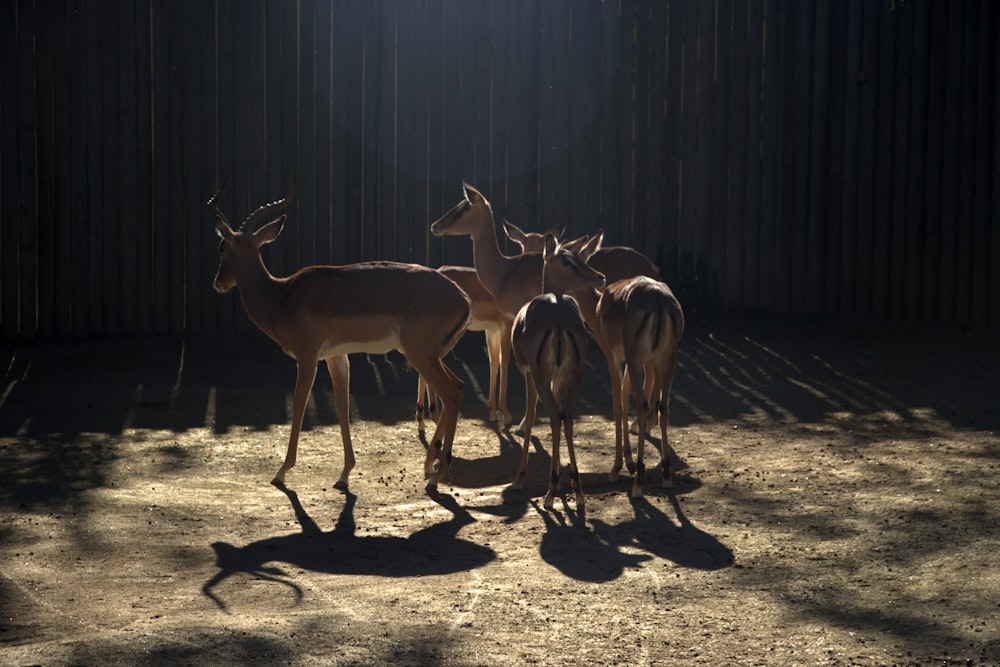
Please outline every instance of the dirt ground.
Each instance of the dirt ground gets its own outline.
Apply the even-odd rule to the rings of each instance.
[[[1000,665],[1000,346],[994,336],[819,320],[735,320],[693,323],[686,334],[672,406],[676,488],[666,493],[653,478],[640,501],[627,498],[630,475],[610,484],[613,437],[607,372],[593,345],[576,431],[587,513],[578,513],[570,493],[549,512],[540,506],[547,479],[548,424],[539,422],[525,492],[509,491],[521,441],[485,422],[485,358],[479,333],[467,336],[447,361],[467,382],[452,471],[433,497],[424,490],[423,449],[412,416],[416,377],[398,354],[352,360],[352,426],[358,459],[348,495],[332,488],[341,464],[340,437],[325,369],[319,372],[298,459],[284,491],[268,484],[284,456],[295,364],[257,332],[236,343],[187,337],[0,346],[5,369],[0,412],[0,665],[66,664],[743,665]],[[518,419],[523,411],[523,377],[512,369],[511,405]]]

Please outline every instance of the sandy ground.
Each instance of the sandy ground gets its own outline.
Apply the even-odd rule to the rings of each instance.
[[[468,382],[451,475],[433,496],[424,491],[423,450],[412,416],[416,377],[399,355],[352,359],[352,428],[359,462],[346,495],[332,488],[341,464],[339,430],[325,371],[320,370],[296,466],[282,490],[268,484],[284,456],[295,365],[259,333],[238,341],[167,338],[1,346],[6,372],[0,402],[0,665],[66,664],[745,665],[1000,665],[1000,474],[999,345],[995,336],[814,320],[694,322],[685,337],[673,401],[672,436],[677,480],[669,493],[650,480],[644,500],[628,499],[629,476],[609,483],[613,438],[607,372],[594,346],[575,429],[587,507],[579,513],[571,496],[544,510],[549,444],[547,422],[536,427],[526,491],[510,491],[521,440],[485,422],[486,367],[480,334],[469,334],[447,361]],[[512,370],[511,405],[518,419],[523,411],[523,378]]]

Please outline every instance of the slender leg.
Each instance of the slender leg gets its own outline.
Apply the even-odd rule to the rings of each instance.
[[[524,436],[520,462],[511,486],[515,489],[523,489],[530,445],[530,438],[535,419],[535,407],[537,403],[537,390],[530,371],[525,369],[526,401],[526,412],[524,420]]]
[[[350,367],[347,355],[327,359],[327,366],[332,380],[334,405],[339,421],[342,438],[344,454],[344,463],[342,471],[334,487],[345,491],[348,487],[349,474],[355,465],[355,457],[350,432],[349,388],[350,382]]]
[[[668,436],[668,429],[670,414],[670,393],[673,379],[677,365],[677,355],[675,350],[671,355],[664,372],[659,403],[659,412],[662,448],[663,487],[672,487],[672,480],[670,462],[670,448]]]
[[[623,431],[623,445],[625,464],[630,473],[635,473],[636,467],[633,458],[630,441],[629,414],[629,405],[630,397],[633,391],[633,377],[634,373],[630,372],[631,365],[626,363],[622,378],[621,401]],[[637,409],[640,403],[636,401]]]
[[[643,486],[645,474],[644,454],[645,436],[648,421],[649,409],[649,404],[642,386],[637,382],[633,381],[632,392],[636,405],[639,427],[639,434],[637,438],[637,445],[635,470],[631,495],[634,498],[641,498],[643,494]],[[628,363],[628,368],[634,379],[641,373],[642,364],[631,358]],[[626,443],[628,443],[628,436],[626,432]]]
[[[296,463],[298,439],[300,435],[305,408],[316,374],[317,359],[298,359],[296,384],[293,401],[293,412],[290,437],[284,462],[272,480],[272,484],[279,485],[284,484],[286,474]]]
[[[443,408],[433,438],[429,444],[425,464],[425,475],[428,479],[427,488],[434,489],[438,482],[446,476],[451,457],[451,451],[463,395],[462,381],[450,371],[439,358],[420,358],[408,357],[411,363],[426,380],[429,386],[442,402]]]
[[[552,509],[555,495],[559,492],[561,467],[560,454],[560,433],[562,426],[562,417],[560,407],[547,382],[542,382],[536,389],[539,397],[550,417],[552,445],[549,486],[542,505],[547,509]]]
[[[418,433],[425,433],[425,422],[424,418],[425,404],[425,395],[427,390],[426,383],[423,377],[418,374],[418,382],[415,415],[418,425]]]
[[[508,374],[511,357],[511,340],[513,321],[504,320],[504,325],[499,335],[499,371],[500,375],[499,390],[499,409],[503,419],[503,425],[508,426],[512,423],[513,419],[508,407],[507,397],[508,381]]]
[[[608,366],[612,391],[612,400],[615,425],[615,449],[613,466],[609,475],[609,481],[617,483],[623,464],[623,442],[622,387],[622,374],[619,362],[608,359]],[[627,422],[627,411],[623,419]]]
[[[488,403],[488,421],[492,423],[497,422],[497,385],[499,380],[500,354],[500,330],[493,331],[487,330],[485,336],[490,371]]]
[[[579,374],[572,386],[567,389],[563,410],[563,418],[570,469],[571,483],[575,495],[578,512],[584,512],[585,504],[579,470],[576,460],[573,436],[573,416],[575,412],[575,407],[580,387],[582,387],[582,374]]]

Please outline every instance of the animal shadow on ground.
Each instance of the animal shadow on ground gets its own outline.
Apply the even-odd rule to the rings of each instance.
[[[287,586],[293,592],[297,605],[303,597],[302,589],[281,568],[268,564],[285,563],[295,567],[320,573],[393,577],[412,577],[455,573],[484,566],[497,556],[493,550],[456,537],[461,528],[473,522],[474,518],[448,495],[434,493],[432,498],[455,515],[451,520],[429,526],[407,537],[379,536],[357,536],[353,511],[357,497],[349,492],[345,493],[345,503],[335,527],[325,533],[306,512],[294,491],[282,485],[275,485],[289,497],[301,532],[268,538],[239,547],[222,542],[213,543],[218,571],[201,589],[221,610],[229,612],[227,605],[215,592],[216,587],[233,576],[242,573]]]
[[[581,517],[570,517],[570,522],[561,512],[545,510],[532,502],[547,526],[539,550],[543,560],[570,578],[588,582],[607,582],[618,578],[628,568],[656,557],[672,562],[681,567],[705,570],[723,569],[733,564],[733,552],[713,536],[694,526],[685,515],[675,494],[667,493],[679,523],[675,524],[665,513],[645,498],[629,499],[636,517],[613,526],[593,517],[589,520],[590,531],[581,526]],[[634,553],[636,549],[646,553]]]

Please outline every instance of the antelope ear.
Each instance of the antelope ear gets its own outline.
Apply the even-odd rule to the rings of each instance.
[[[463,181],[463,192],[467,200],[471,203],[481,205],[488,205],[488,203],[483,195],[474,187]]]
[[[258,229],[254,234],[254,238],[258,246],[264,245],[273,241],[279,236],[283,228],[283,225],[286,219],[286,213],[282,215]]]
[[[545,232],[551,234],[555,237],[557,241],[561,239],[565,233],[566,223],[562,223],[554,226]]]
[[[597,234],[586,242],[580,250],[580,254],[586,261],[602,247],[603,237],[604,234],[602,229],[599,229]]]
[[[525,233],[513,223],[506,219],[503,219],[502,222],[505,234],[510,240],[520,244],[523,246],[525,239]]]
[[[544,244],[543,256],[546,261],[557,253],[558,243],[554,235],[547,232],[544,238]]]
[[[215,230],[218,237],[226,242],[232,242],[234,236],[234,232],[221,216],[216,216]]]

